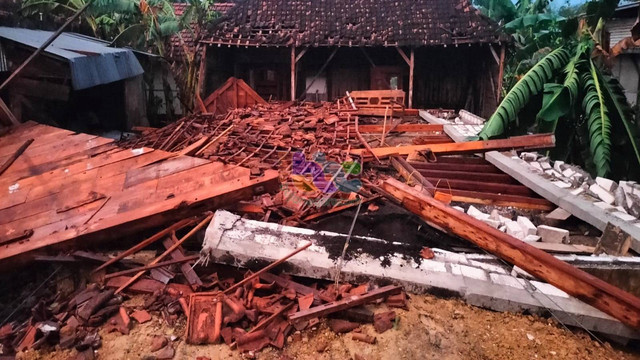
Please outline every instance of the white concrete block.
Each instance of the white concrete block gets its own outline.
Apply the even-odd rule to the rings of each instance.
[[[601,201],[599,202],[592,203],[596,206],[606,211],[610,210],[615,209],[615,207],[611,205]]]
[[[615,198],[612,193],[611,193],[597,184],[594,184],[589,187],[589,190],[595,194],[603,201],[608,204],[613,204],[615,200]]]
[[[464,208],[463,208],[459,206],[453,206],[451,207],[459,211],[464,213],[465,212]]]
[[[527,218],[523,216],[518,216],[517,218],[517,222],[520,226],[525,236],[530,235],[535,235],[537,231],[536,226]]]
[[[498,228],[499,228],[501,224],[500,221],[493,220],[493,219],[488,218],[486,219],[480,220],[492,227],[497,229]]]
[[[532,161],[534,162],[529,163],[530,169],[531,167],[534,171],[542,173],[544,171],[540,164],[536,161]]]
[[[490,276],[491,281],[495,284],[504,286],[508,286],[520,289],[524,289],[523,282],[524,284],[524,280],[520,280],[514,276],[508,275],[496,274],[492,273],[488,275]]]
[[[422,259],[421,263],[420,264],[420,268],[426,271],[435,272],[447,272],[446,265],[445,263],[437,261],[432,260]]]
[[[549,226],[545,225],[540,225],[537,229],[537,235],[541,237],[541,242],[554,243],[564,243],[568,241],[569,237],[569,231],[564,229]]]
[[[540,241],[541,237],[537,235],[527,235],[523,240],[523,241],[528,243],[532,242],[536,242]]]
[[[555,170],[551,169],[543,171],[546,172],[544,173],[555,178],[560,178],[562,176],[561,173],[560,173]]]
[[[571,188],[571,184],[560,180],[556,181],[552,181],[552,185],[553,184],[563,189],[567,189]]]
[[[634,185],[634,182],[628,181],[621,181],[620,180],[619,185],[623,190],[626,194],[632,194],[637,191],[636,190],[633,185]]]
[[[538,154],[537,153],[527,152],[522,152],[520,155],[520,157],[524,160],[528,162],[532,162],[536,160],[538,158]]]
[[[626,213],[627,212],[615,211],[617,212],[613,212],[613,215],[625,221],[633,221],[637,219],[635,217],[631,215]]]
[[[465,265],[455,264],[450,264],[453,275],[459,275],[483,281],[487,281],[488,279],[486,272],[482,269]]]
[[[552,169],[552,167],[548,161],[540,161],[539,163],[543,170],[548,170]]]
[[[562,161],[555,161],[553,167],[557,172],[562,173],[562,172],[564,169],[564,162]]]
[[[605,190],[609,192],[610,192],[614,191],[617,186],[617,184],[612,180],[606,178],[600,177],[596,177],[595,182],[596,180],[596,185],[597,184]]]
[[[573,170],[569,168],[566,168],[562,173],[562,175],[568,178],[570,178],[577,173]]]
[[[506,229],[506,233],[514,237],[522,240],[525,236],[525,234],[521,227],[517,222],[509,220],[505,223]]]
[[[581,187],[578,187],[570,192],[572,195],[577,196],[585,192],[585,189]]]
[[[537,281],[531,281],[530,283],[539,291],[545,294],[550,296],[554,296],[567,298],[571,297],[567,293],[550,284]]]
[[[467,214],[477,219],[483,221],[481,220],[489,219],[489,214],[487,214],[479,210],[475,207],[472,205],[468,208],[467,213]]]

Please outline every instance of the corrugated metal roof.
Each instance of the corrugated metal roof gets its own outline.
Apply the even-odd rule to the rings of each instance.
[[[625,38],[631,36],[631,29],[635,23],[636,19],[634,18],[619,18],[615,19],[612,19],[607,22],[607,29],[610,34],[610,46],[612,47],[620,41]]]
[[[138,60],[130,49],[108,47],[109,43],[98,39],[75,33],[63,33],[49,46],[44,50],[48,54],[68,61],[70,65],[73,89],[78,90],[125,79],[140,75],[144,72]],[[0,27],[0,37],[9,40],[34,48],[41,46],[53,33],[49,31],[35,30],[20,28]]]

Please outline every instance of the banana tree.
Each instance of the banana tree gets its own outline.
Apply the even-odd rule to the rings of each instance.
[[[558,139],[556,149],[549,153],[554,159],[567,160],[583,165],[594,175],[617,178],[637,178],[640,174],[640,144],[636,120],[631,109],[617,80],[606,74],[606,68],[601,67],[593,56],[596,45],[591,35],[586,32],[578,44],[567,48],[561,47],[551,52],[530,69],[510,90],[495,112],[489,119],[479,135],[484,140],[533,129],[538,132],[554,132]],[[542,97],[542,106],[538,108],[533,124],[520,121],[526,117],[523,110],[529,104]]]

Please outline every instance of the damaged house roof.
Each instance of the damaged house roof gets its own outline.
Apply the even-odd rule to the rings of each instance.
[[[137,76],[143,74],[143,69],[131,49],[108,47],[109,43],[92,37],[74,33],[62,33],[54,42],[45,49],[45,54],[68,62],[70,67],[73,90],[79,90]],[[40,47],[54,32],[21,28],[0,27],[0,37],[30,48],[35,49]]]
[[[209,38],[204,41],[217,44],[244,46],[278,46],[295,44],[297,46],[421,46],[481,43],[494,43],[508,40],[505,34],[499,31],[499,27],[473,7],[468,0],[331,0],[241,0],[221,18],[219,23],[214,25]]]

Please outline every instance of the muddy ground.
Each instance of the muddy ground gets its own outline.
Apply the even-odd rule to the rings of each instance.
[[[362,332],[377,336],[377,343],[373,345],[352,340],[350,334],[338,335],[332,332],[324,322],[315,328],[292,335],[282,351],[269,347],[255,354],[256,359],[355,359],[357,354],[368,360],[431,359],[592,359],[605,360],[640,359],[640,353],[631,347],[620,348],[605,341],[603,345],[582,331],[569,331],[551,320],[525,315],[493,312],[470,306],[457,299],[443,299],[428,295],[414,295],[409,303],[409,311],[395,309],[400,318],[396,328],[377,335],[371,324],[362,326]],[[240,359],[248,358],[224,345],[193,346],[185,344],[183,338],[185,318],[181,318],[176,328],[171,328],[164,324],[160,317],[155,314],[153,320],[144,324],[136,324],[128,336],[101,331],[103,345],[97,352],[97,359],[112,360],[144,359],[147,354],[153,335],[177,336],[174,345],[176,352],[174,359],[195,359],[199,356],[205,356],[211,359]],[[17,359],[67,360],[75,357],[75,350],[44,349],[19,354]],[[124,304],[130,307],[142,306],[142,297],[135,297]],[[375,312],[387,309],[384,305],[370,306]]]

